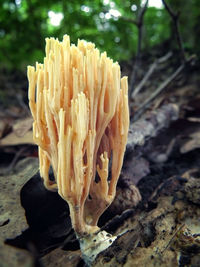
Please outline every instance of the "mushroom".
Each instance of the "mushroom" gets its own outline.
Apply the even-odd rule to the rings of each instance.
[[[98,234],[99,230],[97,224],[99,218],[112,202],[116,193],[116,187],[123,161],[129,126],[128,89],[127,77],[121,78],[120,66],[107,56],[106,52],[102,53],[96,48],[94,44],[83,40],[78,40],[77,46],[71,45],[69,36],[65,35],[62,42],[52,38],[46,38],[46,54],[43,65],[36,63],[36,68],[28,65],[29,95],[29,104],[33,118],[33,138],[39,149],[39,156],[40,174],[44,181],[45,187],[50,190],[57,190],[59,194],[69,204],[72,225],[79,239],[92,234]],[[49,179],[49,169],[51,165],[54,173],[55,181]],[[109,164],[111,169],[111,173],[109,176]]]

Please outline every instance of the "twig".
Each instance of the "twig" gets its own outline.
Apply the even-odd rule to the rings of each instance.
[[[141,52],[142,40],[143,21],[144,15],[147,9],[148,4],[148,0],[146,0],[145,4],[144,5],[141,9],[139,13],[137,23],[134,23],[137,25],[138,29],[138,38],[137,51],[134,65],[132,70],[130,84],[129,96],[131,96],[131,95],[133,91],[133,86],[136,78],[137,72],[137,68],[139,67],[140,63]]]
[[[17,94],[16,97],[20,106],[22,107],[26,114],[31,115],[30,111],[26,104],[24,103],[23,98],[21,94]]]
[[[173,21],[174,25],[175,33],[177,40],[181,55],[182,59],[182,60],[185,64],[186,60],[185,53],[182,40],[179,28],[179,16],[180,14],[178,12],[176,13],[172,10],[170,6],[167,4],[165,0],[162,0],[162,2],[165,7],[167,11],[171,17]]]
[[[164,254],[162,253],[166,251],[166,250],[170,245],[179,231],[181,231],[185,225],[186,224],[182,224],[175,232],[169,241],[167,245],[161,252],[161,254]]]
[[[168,52],[166,55],[160,58],[155,60],[154,62],[150,67],[148,71],[142,80],[137,86],[133,92],[131,96],[132,99],[139,93],[147,81],[151,76],[159,64],[160,64],[166,61],[172,56],[172,52]]]
[[[26,146],[22,147],[22,148],[18,150],[13,159],[9,165],[9,166],[2,170],[1,169],[0,175],[4,175],[9,174],[14,167],[16,165],[17,161],[24,151],[25,152],[27,150],[27,146]]]
[[[149,106],[152,101],[172,82],[181,72],[184,68],[185,66],[184,62],[183,64],[179,66],[177,70],[162,83],[160,85],[153,93],[139,108],[136,112],[134,118],[134,120],[138,120],[138,119],[146,110]]]

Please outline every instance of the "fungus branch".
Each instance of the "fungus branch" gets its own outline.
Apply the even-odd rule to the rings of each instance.
[[[98,230],[97,223],[100,216],[115,198],[116,186],[122,166],[124,153],[126,145],[129,125],[128,96],[127,76],[121,79],[120,67],[103,53],[101,54],[94,44],[79,40],[77,46],[71,44],[68,36],[64,36],[63,41],[59,42],[53,38],[46,39],[46,56],[43,64],[36,64],[36,68],[28,66],[29,92],[29,104],[34,119],[33,128],[34,141],[39,145],[40,174],[47,189],[56,190],[68,202],[73,226],[78,235],[81,236],[86,233],[92,233]],[[51,164],[56,179],[53,183],[49,178],[49,170]],[[112,156],[112,175],[108,178],[108,166]],[[97,170],[99,177],[99,182],[95,180]]]

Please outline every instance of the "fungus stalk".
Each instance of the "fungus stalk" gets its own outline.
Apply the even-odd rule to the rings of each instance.
[[[46,54],[43,65],[36,63],[36,67],[28,66],[29,94],[29,103],[33,118],[33,138],[39,149],[40,176],[44,179],[44,186],[50,190],[57,190],[59,194],[69,205],[72,225],[79,239],[83,239],[94,234],[98,235],[99,229],[97,225],[99,218],[112,202],[115,196],[117,183],[121,170],[127,139],[129,124],[128,93],[127,77],[122,78],[119,65],[115,63],[105,53],[100,53],[93,43],[79,40],[77,46],[70,44],[69,36],[65,35],[62,42],[51,38],[46,38]],[[53,169],[55,181],[51,181],[49,177],[50,164]],[[109,178],[109,161],[111,165],[111,174]]]

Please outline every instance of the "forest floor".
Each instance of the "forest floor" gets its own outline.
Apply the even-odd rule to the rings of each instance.
[[[159,86],[175,73],[179,66],[174,53],[168,61],[160,64],[139,92],[130,103],[131,122],[128,142],[122,171],[118,185],[117,196],[114,202],[100,219],[100,226],[118,237],[111,247],[99,255],[92,266],[200,266],[200,147],[200,68],[198,64],[191,65],[182,71],[144,108],[143,102],[150,98]],[[25,75],[18,72],[0,71],[0,78],[1,89],[0,94],[0,185],[1,190],[0,219],[0,252],[1,266],[84,266],[78,243],[71,225],[67,203],[60,198],[58,194],[47,191],[44,187],[38,172],[37,148],[34,144],[32,138],[32,120],[27,104],[27,83]],[[143,59],[136,81],[137,85],[154,61],[152,57]],[[122,72],[130,77],[131,69],[131,63],[122,63]]]

